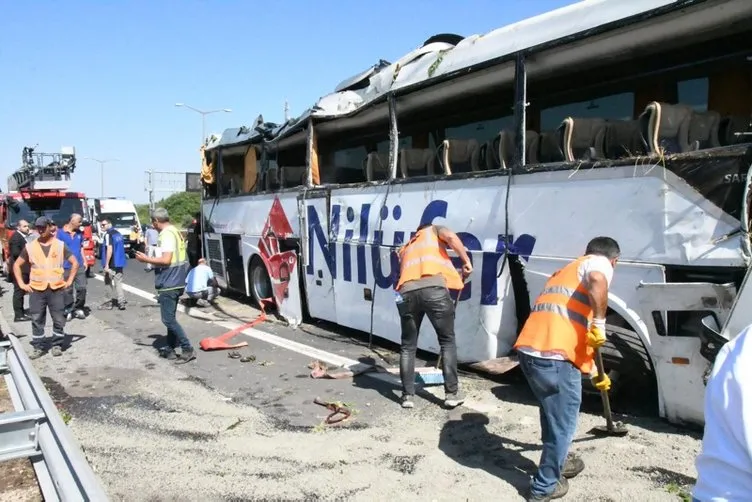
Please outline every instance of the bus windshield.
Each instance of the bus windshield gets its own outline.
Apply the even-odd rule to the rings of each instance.
[[[52,197],[40,197],[42,198],[24,199],[14,199],[14,203],[9,204],[8,217],[8,226],[13,229],[21,219],[25,220],[33,227],[36,218],[43,216],[48,217],[60,227],[68,222],[74,212],[86,217],[87,213],[83,199],[74,198]]]
[[[111,224],[115,228],[122,228],[131,227],[137,223],[135,213],[119,212],[115,212],[111,213],[102,213],[100,216],[100,220],[107,219]]]

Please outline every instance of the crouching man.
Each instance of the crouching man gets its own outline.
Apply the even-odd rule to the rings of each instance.
[[[550,277],[536,301],[514,347],[519,353],[520,366],[533,393],[539,402],[542,440],[543,446],[538,470],[532,481],[528,501],[547,501],[563,497],[568,491],[568,480],[584,470],[584,461],[568,454],[576,429],[582,395],[582,374],[590,374],[597,390],[606,391],[610,390],[610,381],[607,375],[595,375],[594,350],[605,343],[605,319],[608,301],[608,291],[620,250],[617,242],[609,237],[596,237],[589,242],[584,255],[557,271]]]

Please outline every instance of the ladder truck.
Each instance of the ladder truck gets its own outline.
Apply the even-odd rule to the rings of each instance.
[[[82,230],[83,234],[83,253],[87,276],[91,275],[91,267],[95,263],[91,224],[85,193],[70,191],[72,176],[76,166],[75,147],[62,147],[59,153],[40,153],[35,151],[35,147],[24,147],[22,153],[21,166],[7,178],[7,193],[0,193],[0,240],[2,244],[3,272],[10,282],[8,242],[20,220],[27,220],[31,226],[39,216],[47,216],[60,227],[65,224],[73,213],[81,214],[84,219]]]

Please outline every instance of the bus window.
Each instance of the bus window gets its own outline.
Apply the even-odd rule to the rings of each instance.
[[[297,146],[287,149],[281,150],[274,155],[275,163],[270,163],[269,168],[270,181],[274,181],[273,177],[276,177],[276,188],[292,188],[301,186],[307,184],[306,150],[305,146]]]
[[[230,155],[220,152],[221,170],[221,177],[219,181],[220,189],[220,194],[224,196],[242,194],[244,173],[245,167],[245,152]]]
[[[487,120],[483,120],[459,126],[445,128],[445,137],[448,139],[457,139],[464,140],[475,139],[481,144],[492,140],[504,129],[510,128],[514,127],[514,118],[511,114],[510,116]]]
[[[704,112],[708,110],[709,83],[709,79],[707,77],[681,81],[677,83],[677,88],[678,102],[689,106],[698,112]]]
[[[552,131],[557,129],[565,118],[569,117],[578,118],[596,118],[622,120],[629,120],[633,118],[634,108],[634,92],[626,92],[618,94],[610,95],[589,100],[565,104],[544,109],[540,113],[540,131]]]

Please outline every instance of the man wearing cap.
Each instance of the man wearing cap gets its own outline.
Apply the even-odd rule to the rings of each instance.
[[[32,320],[32,341],[33,353],[29,356],[33,359],[40,357],[50,348],[53,356],[61,355],[66,320],[65,313],[65,289],[71,286],[79,266],[78,261],[62,241],[56,238],[51,221],[46,217],[39,217],[35,222],[35,227],[40,237],[28,243],[14,263],[13,271],[20,288],[29,293],[30,312]],[[45,337],[46,315],[48,308],[53,321],[52,337]],[[67,281],[64,277],[64,261],[70,262],[71,270]],[[22,267],[29,262],[29,283],[25,282]]]
[[[136,253],[135,258],[140,262],[154,264],[155,282],[155,288],[158,293],[158,302],[160,306],[161,319],[167,330],[167,346],[160,350],[160,355],[170,360],[180,359],[176,362],[180,364],[186,363],[196,358],[195,353],[190,341],[182,327],[177,321],[176,314],[178,302],[184,290],[187,276],[189,271],[189,265],[187,260],[186,245],[178,229],[170,223],[169,213],[163,208],[157,208],[152,214],[152,224],[159,232],[159,244],[154,257],[150,257],[141,252]],[[179,359],[174,350],[179,344],[181,348],[181,353]]]

